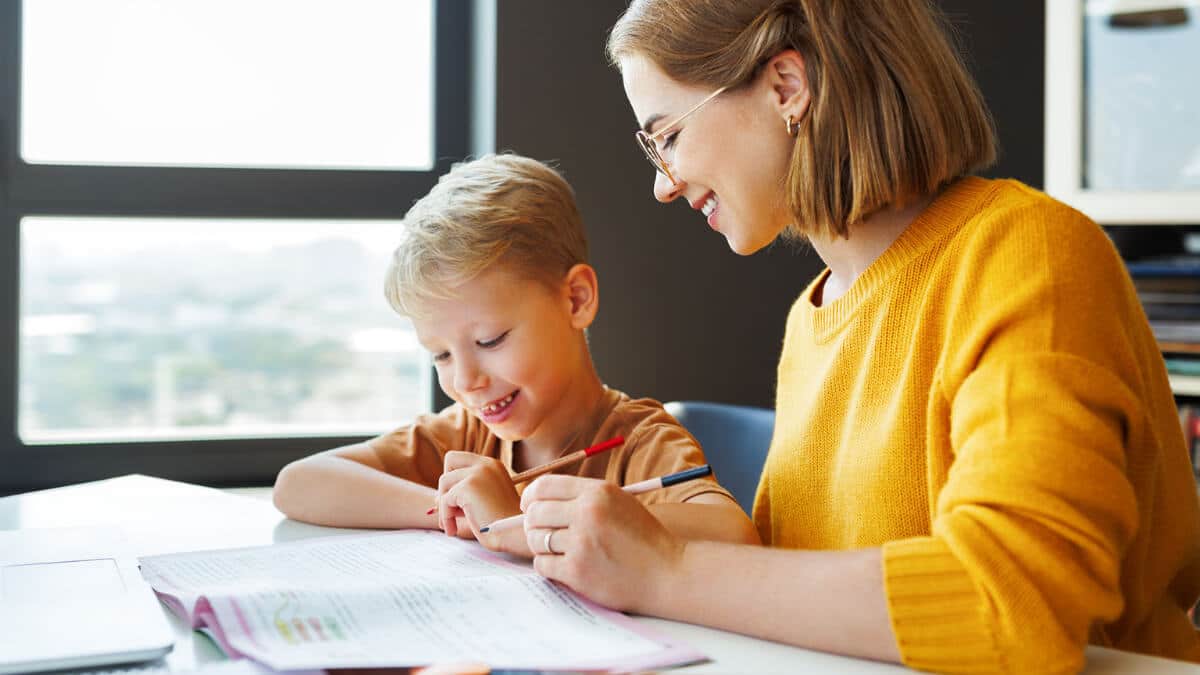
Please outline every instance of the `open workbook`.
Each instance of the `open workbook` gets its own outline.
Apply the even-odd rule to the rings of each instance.
[[[494,668],[554,670],[643,670],[703,660],[703,655],[621,614],[598,606],[537,575],[530,567],[490,553],[476,543],[450,538],[439,532],[401,531],[326,537],[258,547],[153,556],[140,559],[142,575],[171,609],[197,628],[206,629],[230,657],[248,657],[275,669],[418,666],[436,663],[484,663]]]

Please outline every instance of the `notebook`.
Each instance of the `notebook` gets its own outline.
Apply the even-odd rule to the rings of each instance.
[[[124,537],[119,529],[108,527],[9,530],[0,534],[0,673],[26,673],[58,669],[91,667],[161,658],[172,649],[174,633],[152,590],[140,576],[135,558],[124,549]]]
[[[266,546],[141,557],[141,573],[169,607],[195,627],[207,630],[230,657],[247,657],[278,670],[333,668],[383,668],[455,663],[487,664],[491,669],[636,671],[703,661],[701,653],[628,617],[596,605],[535,573],[529,564],[493,554],[477,544],[429,531],[410,530],[313,538]]]

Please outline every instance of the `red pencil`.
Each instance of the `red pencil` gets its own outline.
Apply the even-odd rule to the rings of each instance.
[[[552,461],[517,474],[512,477],[514,485],[532,480],[544,474],[578,462],[586,458],[608,450],[624,442],[623,436],[617,436],[613,438],[584,449],[576,451]],[[437,510],[436,506],[427,511],[427,515],[431,515]]]

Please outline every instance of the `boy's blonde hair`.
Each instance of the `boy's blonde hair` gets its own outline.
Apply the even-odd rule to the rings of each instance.
[[[786,233],[848,236],[849,227],[885,207],[904,205],[954,179],[990,165],[996,154],[993,125],[982,96],[952,42],[950,29],[939,9],[923,0],[634,0],[612,29],[607,46],[610,61],[619,67],[619,59],[636,54],[648,58],[676,82],[713,89],[750,83],[769,59],[790,48],[803,56],[811,97],[808,111],[800,121],[786,182],[789,205],[795,220]]]
[[[438,180],[437,184],[408,211],[403,220],[404,236],[394,253],[386,275],[385,294],[390,305],[401,315],[416,316],[422,299],[451,297],[454,288],[497,264],[525,278],[550,284],[558,283],[573,265],[588,262],[587,238],[571,187],[556,170],[541,162],[513,154],[496,154],[457,164]]]

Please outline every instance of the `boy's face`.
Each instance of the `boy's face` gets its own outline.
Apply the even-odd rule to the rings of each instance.
[[[432,354],[442,390],[453,400],[467,408],[501,438],[512,441],[526,440],[542,431],[551,436],[559,431],[553,415],[557,405],[569,396],[571,386],[590,365],[578,315],[575,311],[567,282],[558,290],[498,268],[488,271],[454,289],[453,299],[429,299],[421,306],[421,318],[412,319],[419,341]]]

